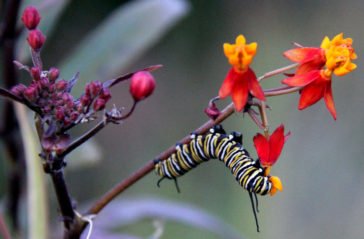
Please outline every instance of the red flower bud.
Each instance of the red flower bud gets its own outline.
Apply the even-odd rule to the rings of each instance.
[[[36,28],[39,23],[41,18],[40,17],[37,9],[33,6],[28,6],[24,11],[24,12],[21,19],[26,27],[30,30]]]
[[[59,76],[60,72],[57,68],[51,67],[49,71],[49,77],[51,82],[55,82],[55,81]]]
[[[81,98],[81,102],[82,106],[88,106],[91,102],[91,98],[90,97],[86,95],[82,95]]]
[[[86,95],[90,96],[92,98],[96,97],[100,92],[102,89],[102,84],[100,82],[96,81],[94,82],[88,83],[85,88],[85,91]]]
[[[145,71],[141,71],[134,74],[131,79],[130,90],[130,92],[136,102],[143,99],[151,95],[155,87],[155,82],[154,78],[149,72]]]
[[[97,99],[96,99],[93,105],[93,109],[96,111],[98,111],[104,109],[106,103],[104,99],[99,98]]]
[[[63,122],[63,126],[66,127],[70,125],[72,123],[69,117],[64,117]]]
[[[59,80],[56,84],[56,88],[58,91],[62,91],[66,89],[68,85],[68,82],[66,80],[62,79],[63,80]]]
[[[71,94],[67,93],[64,93],[62,99],[64,103],[65,103],[68,108],[72,108],[74,104],[74,100]]]
[[[40,76],[41,72],[40,68],[36,67],[32,67],[30,71],[30,73],[33,79],[37,81],[41,80],[40,79]]]
[[[37,30],[31,30],[28,35],[27,40],[31,48],[35,51],[39,51],[40,49],[43,45],[46,38],[40,30],[36,29]]]
[[[44,89],[48,88],[49,82],[47,78],[44,77],[39,80],[40,86]]]
[[[100,97],[100,98],[105,100],[105,102],[108,102],[111,98],[110,90],[106,89],[102,89],[102,91],[99,97]]]
[[[26,86],[22,84],[19,84],[17,85],[13,87],[12,86],[11,93],[20,97],[22,96],[24,92],[27,88]]]
[[[36,100],[38,97],[38,90],[36,88],[29,86],[31,87],[26,88],[24,92],[24,96],[27,100],[32,102]]]
[[[76,111],[75,111],[73,112],[72,112],[70,116],[71,120],[76,121],[74,120],[78,120],[77,119],[79,115],[80,114]]]
[[[56,118],[60,120],[63,120],[65,116],[65,111],[64,107],[57,107],[56,110]]]

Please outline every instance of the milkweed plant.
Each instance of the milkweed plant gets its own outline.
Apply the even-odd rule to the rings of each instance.
[[[118,195],[155,169],[159,175],[173,179],[187,171],[204,158],[213,154],[208,152],[211,143],[212,150],[225,155],[220,157],[232,171],[239,182],[250,193],[262,193],[257,175],[261,174],[266,184],[261,183],[272,196],[279,191],[283,191],[284,183],[277,176],[270,176],[271,167],[277,162],[285,143],[290,136],[290,132],[286,133],[284,125],[270,127],[267,111],[269,98],[292,94],[297,96],[299,110],[304,110],[323,99],[329,112],[335,121],[338,117],[335,107],[332,91],[332,80],[343,76],[354,70],[357,66],[351,61],[357,58],[353,46],[353,40],[340,33],[332,37],[324,36],[320,46],[305,46],[295,43],[293,48],[284,52],[283,56],[294,63],[274,70],[258,77],[250,66],[258,49],[258,43],[254,42],[249,43],[244,35],[238,35],[233,43],[224,43],[222,49],[231,67],[227,72],[220,89],[216,89],[217,96],[211,99],[204,113],[210,118],[197,129],[185,129],[201,139],[188,136],[179,141],[179,146],[185,149],[177,149],[173,146],[148,162],[130,176],[124,179],[104,195],[86,211],[80,211],[73,202],[66,183],[64,173],[70,154],[109,125],[124,122],[123,128],[139,104],[147,104],[147,100],[156,87],[156,81],[152,73],[156,70],[162,70],[160,65],[153,65],[132,73],[128,73],[110,80],[96,79],[86,84],[81,95],[73,96],[72,91],[79,77],[77,72],[71,80],[60,79],[60,69],[53,67],[46,68],[42,62],[41,51],[47,37],[38,26],[41,18],[36,7],[28,6],[21,16],[27,36],[26,40],[31,53],[32,65],[26,65],[16,59],[12,59],[15,66],[20,70],[28,73],[28,81],[24,84],[17,84],[8,89],[0,88],[2,99],[16,102],[25,106],[34,113],[34,122],[40,147],[38,164],[42,165],[44,173],[50,176],[58,204],[61,222],[64,228],[64,238],[80,238],[82,233],[88,234],[87,237],[92,238],[92,230],[88,225],[93,223],[93,218]],[[247,161],[243,158],[239,161],[233,157],[239,157],[230,148],[236,146],[238,151],[243,149],[240,144],[231,143],[234,139],[227,137],[215,137],[209,132],[233,114],[238,115],[248,115],[257,126],[257,133],[252,139],[259,159]],[[110,89],[115,86],[130,81],[129,93],[133,102],[131,106],[118,107],[118,102],[113,102]],[[76,137],[70,136],[70,130],[88,122],[97,121],[96,125],[83,135]],[[281,74],[281,85],[271,89],[262,89],[261,82],[266,79]],[[215,103],[226,98],[230,101],[230,95],[232,102],[223,109],[219,109]],[[5,225],[1,227],[4,238],[10,238]],[[246,161],[255,167],[245,165]],[[252,173],[243,170],[253,170]],[[247,152],[243,157],[248,157]],[[234,171],[234,167],[240,169]]]

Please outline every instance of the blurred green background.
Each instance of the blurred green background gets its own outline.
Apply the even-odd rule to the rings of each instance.
[[[362,24],[364,20],[364,4],[360,0],[302,1],[232,0],[228,1],[210,0],[190,0],[188,14],[168,31],[163,37],[118,72],[113,72],[110,77],[140,69],[153,64],[164,64],[163,68],[153,73],[157,82],[156,90],[151,97],[139,104],[134,114],[121,125],[111,125],[95,137],[102,160],[76,168],[77,159],[70,156],[68,160],[69,166],[65,171],[71,194],[81,209],[93,202],[112,186],[136,170],[199,126],[208,119],[203,112],[210,98],[215,96],[230,67],[222,51],[222,44],[226,42],[233,43],[237,34],[244,34],[248,42],[258,42],[258,49],[252,67],[258,76],[267,72],[292,63],[281,56],[284,51],[292,48],[291,42],[297,42],[305,46],[319,46],[323,37],[327,35],[330,39],[339,33],[354,39],[354,47],[358,57],[356,70],[343,77],[333,77],[333,91],[338,118],[335,122],[322,101],[303,111],[298,110],[298,94],[268,98],[268,103],[273,109],[267,113],[272,130],[282,123],[292,134],[271,174],[280,176],[284,190],[273,197],[260,197],[258,217],[262,232],[257,233],[248,195],[235,181],[230,173],[221,162],[213,161],[200,166],[179,180],[181,195],[176,192],[173,182],[163,181],[158,189],[156,185],[158,178],[152,173],[141,180],[119,197],[120,200],[134,200],[152,197],[194,205],[220,218],[248,238],[361,238],[364,219],[363,162],[364,122],[364,98],[361,92],[364,88],[363,50],[364,36]],[[70,2],[59,18],[56,29],[47,39],[47,44],[42,53],[45,65],[58,67],[81,40],[115,9],[133,1],[93,1],[80,0]],[[226,131],[243,131],[246,148],[256,157],[252,139],[258,129],[249,118],[237,113],[223,123]],[[222,238],[210,232],[180,223],[167,221],[164,226],[165,232],[161,238]],[[152,220],[147,219],[118,229],[117,232],[146,236],[153,233]],[[127,82],[112,89],[112,102],[119,106],[130,107]],[[53,226],[57,223],[56,205],[54,201],[53,189],[49,187],[51,215]],[[279,87],[282,76],[263,80],[262,88]],[[99,78],[81,79],[88,73],[80,71],[81,81],[106,80],[110,78]],[[92,125],[86,125],[72,132],[76,137]],[[109,215],[101,213],[95,221],[96,228],[100,219]],[[218,103],[221,108],[230,102],[230,98]],[[6,171],[6,164],[2,165],[1,173]],[[105,51],[114,50],[105,45]],[[81,70],[75,66],[74,73]]]

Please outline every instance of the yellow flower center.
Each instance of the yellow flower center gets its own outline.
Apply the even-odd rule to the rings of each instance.
[[[357,57],[352,46],[352,39],[350,38],[343,39],[343,33],[336,35],[331,42],[327,36],[326,36],[322,42],[321,46],[325,51],[326,60],[326,64],[327,70],[325,70],[325,75],[331,74],[333,73],[339,76],[344,75],[352,71],[356,68],[356,65],[350,61],[357,58]]]
[[[224,43],[223,47],[224,51],[225,54],[228,59],[230,64],[234,67],[237,72],[241,72],[242,73],[246,71],[251,63],[253,58],[256,53],[257,49],[257,43],[255,42],[246,45],[246,40],[244,36],[243,35],[239,35],[236,39],[236,43],[234,44]]]

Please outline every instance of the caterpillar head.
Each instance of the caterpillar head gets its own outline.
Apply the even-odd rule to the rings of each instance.
[[[269,180],[272,184],[272,189],[271,187],[270,195],[273,196],[277,191],[278,190],[283,191],[283,188],[281,182],[279,178],[275,176],[269,176]]]

